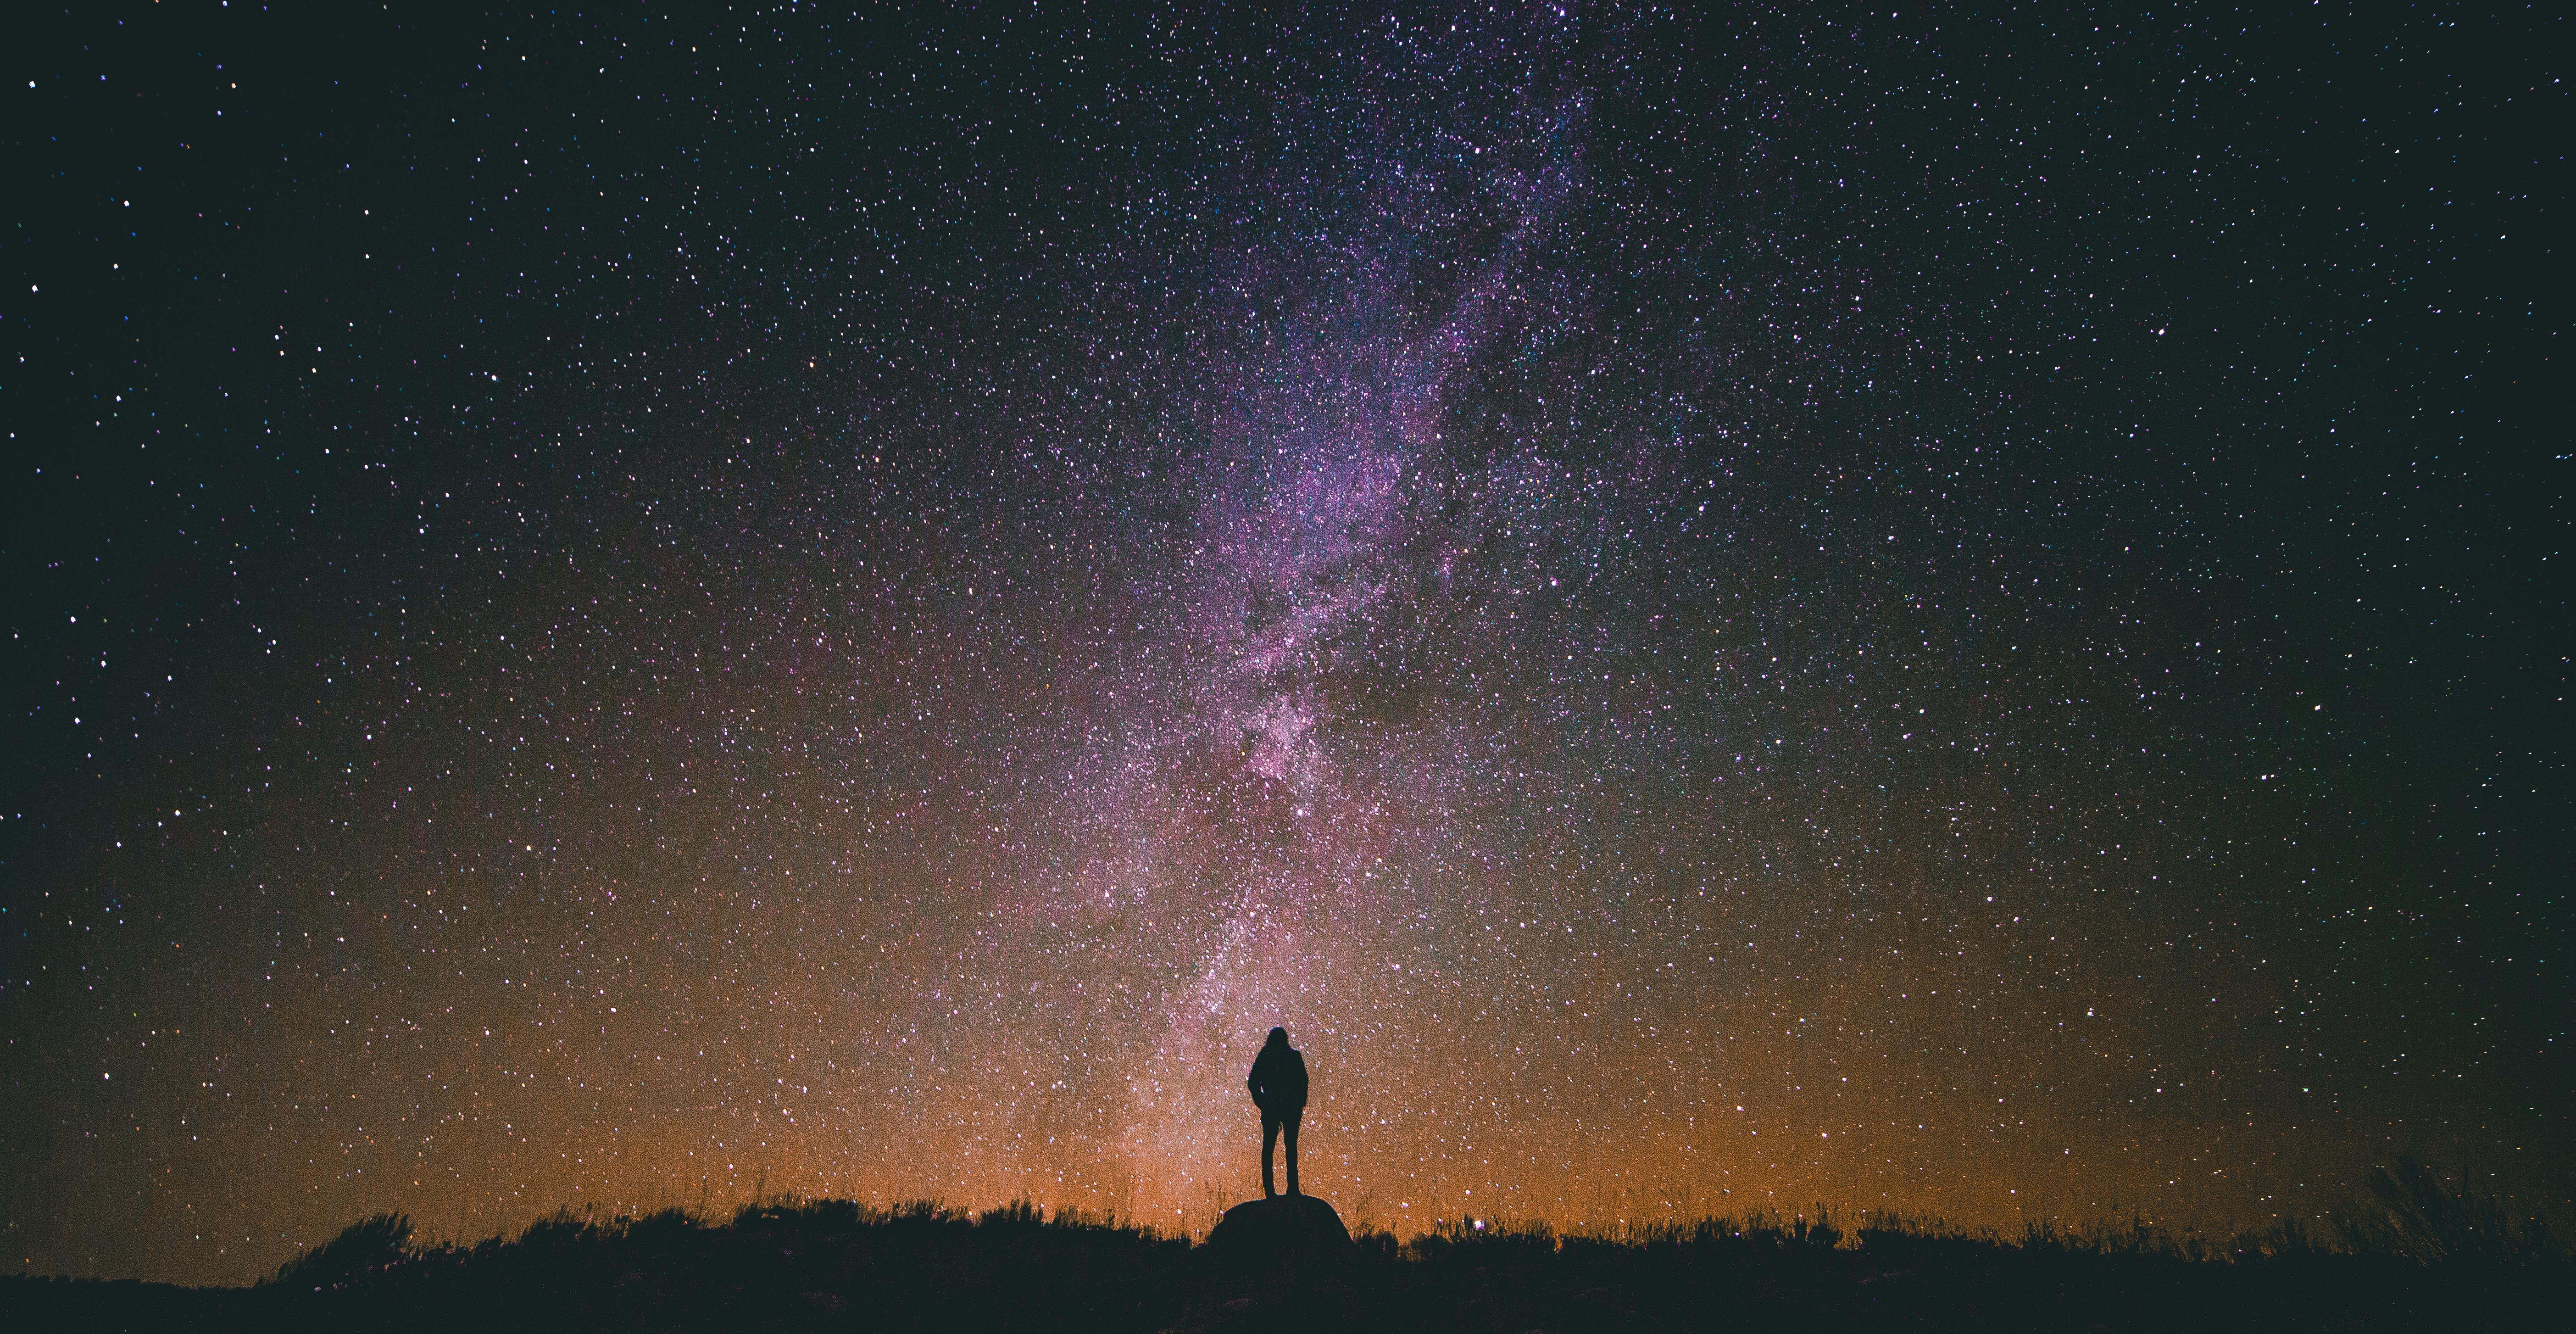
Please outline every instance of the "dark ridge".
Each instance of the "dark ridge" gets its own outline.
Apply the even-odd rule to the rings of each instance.
[[[1019,1329],[1128,1331],[1471,1330],[1509,1334],[1646,1329],[1959,1330],[2330,1330],[2545,1327],[2560,1320],[2575,1268],[2565,1247],[2535,1223],[2512,1221],[2397,1172],[2379,1181],[2355,1218],[2323,1234],[2292,1226],[2224,1241],[2174,1236],[2139,1222],[2072,1233],[2037,1227],[2018,1238],[1881,1214],[1846,1232],[1827,1215],[1640,1223],[1563,1235],[1545,1226],[1459,1218],[1409,1240],[1366,1230],[1333,1258],[1265,1268],[1231,1252],[1102,1217],[1015,1202],[974,1215],[926,1201],[883,1210],[845,1200],[769,1201],[713,1221],[674,1208],[635,1219],[559,1211],[506,1240],[415,1246],[402,1216],[367,1218],[254,1287],[193,1289],[129,1282],[0,1278],[0,1325],[20,1329],[540,1329],[665,1330]]]

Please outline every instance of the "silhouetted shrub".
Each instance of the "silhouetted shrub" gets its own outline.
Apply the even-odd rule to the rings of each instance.
[[[1043,1222],[1042,1210],[1031,1201],[1020,1199],[1010,1201],[983,1212],[976,1219],[977,1226],[987,1228],[1035,1229]]]
[[[407,1215],[389,1212],[377,1214],[350,1225],[330,1240],[282,1266],[271,1281],[280,1285],[292,1284],[317,1288],[334,1286],[399,1263],[406,1258],[413,1225]]]
[[[676,1244],[702,1230],[703,1224],[695,1217],[679,1207],[668,1207],[626,1222],[622,1232],[629,1242],[650,1248],[666,1247]]]
[[[2428,1264],[2466,1260],[2520,1262],[2563,1257],[2564,1251],[2540,1219],[2514,1216],[2499,1199],[2444,1180],[2437,1167],[2411,1155],[2402,1155],[2391,1165],[2373,1168],[2364,1180],[2369,1199],[2342,1226],[2347,1247],[2357,1252],[2388,1255]]]
[[[560,1207],[554,1213],[530,1223],[518,1238],[517,1247],[524,1253],[558,1253],[571,1250],[592,1239],[599,1230],[586,1212],[576,1212],[567,1207]]]

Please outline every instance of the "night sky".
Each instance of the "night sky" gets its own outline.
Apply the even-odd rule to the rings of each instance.
[[[1099,1208],[1179,1231],[1256,1190],[1258,1122],[1241,1080],[1265,1030],[1284,1023],[1315,1072],[1302,1176],[1352,1220],[1409,1232],[1462,1213],[1556,1223],[1814,1208],[2234,1230],[2335,1209],[2370,1165],[2413,1151],[2549,1210],[2576,1198],[2569,968],[2565,16],[2371,5],[1658,10],[1585,4],[995,6],[947,16],[808,4],[499,14],[173,2],[82,5],[12,24],[0,284],[5,764],[0,810],[0,1236],[17,1271],[242,1282],[372,1210],[405,1210],[432,1237],[507,1232],[556,1207],[732,1209],[757,1191]]]

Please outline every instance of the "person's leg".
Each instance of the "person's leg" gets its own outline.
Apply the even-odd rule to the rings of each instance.
[[[1291,1110],[1284,1119],[1284,1129],[1287,1184],[1287,1193],[1292,1196],[1300,1194],[1298,1158],[1298,1138],[1303,1108]],[[1265,1165],[1268,1158],[1265,1152]]]
[[[1262,1172],[1264,1199],[1277,1195],[1273,1165],[1273,1151],[1282,1129],[1280,1120],[1266,1115],[1263,1119]],[[1294,1180],[1292,1147],[1290,1151],[1292,1189]]]

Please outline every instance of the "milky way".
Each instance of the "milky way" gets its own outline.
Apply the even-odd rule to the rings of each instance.
[[[2567,321],[2551,272],[2556,164],[2515,146],[2567,108],[2540,56],[2563,24],[2188,11],[2131,18],[1472,5],[891,18],[799,4],[703,15],[283,18],[236,5],[63,18],[16,56],[18,197],[0,313],[11,449],[1,1225],[20,1269],[238,1282],[379,1208],[470,1238],[570,1207],[730,1209],[758,1191],[1099,1208],[1186,1233],[1253,1187],[1259,1124],[1240,1082],[1264,1031],[1286,1024],[1315,1072],[1303,1177],[1358,1224],[1888,1209],[1987,1226],[2122,1218],[2217,1231],[2332,1211],[2368,1165],[2416,1151],[2550,1209],[2568,1205],[2562,434],[2529,427]]]

